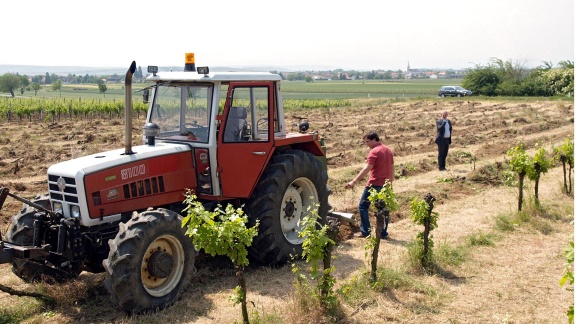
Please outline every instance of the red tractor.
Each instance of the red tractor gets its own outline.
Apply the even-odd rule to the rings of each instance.
[[[22,211],[14,216],[4,242],[0,239],[0,262],[12,262],[14,274],[26,281],[34,281],[46,276],[61,280],[77,276],[81,271],[106,272],[105,286],[111,294],[112,301],[128,312],[135,313],[164,308],[178,299],[187,287],[192,276],[197,252],[181,225],[184,194],[190,188],[207,209],[230,203],[237,207],[242,206],[252,224],[259,220],[259,233],[249,250],[252,261],[268,265],[281,264],[301,253],[303,238],[299,237],[301,222],[309,207],[314,208],[324,222],[329,211],[325,151],[317,133],[307,133],[307,123],[301,123],[299,133],[288,133],[282,103],[280,75],[268,73],[210,72],[207,67],[195,67],[193,54],[187,54],[184,72],[158,72],[158,67],[148,67],[150,75],[146,80],[154,84],[143,91],[145,101],[149,102],[149,109],[143,130],[144,144],[132,148],[132,77],[136,67],[134,61],[126,75],[125,147],[52,165],[47,172],[48,195],[30,201],[12,194],[5,188],[0,188],[0,208],[8,195],[25,203]]]

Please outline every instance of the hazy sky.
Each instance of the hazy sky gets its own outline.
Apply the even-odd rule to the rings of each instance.
[[[185,52],[194,52],[197,66],[224,66],[235,67],[256,66],[307,67],[311,69],[338,68],[363,70],[380,69],[405,70],[409,61],[411,68],[463,68],[486,64],[493,58],[515,61],[529,67],[539,66],[543,61],[555,63],[565,60],[574,61],[574,0],[446,0],[442,1],[420,0],[381,0],[327,1],[321,0],[263,1],[216,1],[174,0],[152,1],[104,0],[95,1],[61,0],[28,0],[24,1],[2,1],[0,64],[23,65],[128,67],[134,59],[137,65],[183,66]]]

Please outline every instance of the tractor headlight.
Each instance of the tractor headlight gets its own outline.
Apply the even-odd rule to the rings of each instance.
[[[62,203],[58,202],[54,202],[53,205],[54,212],[59,213],[61,215],[63,215],[63,208]]]
[[[71,216],[75,218],[79,218],[80,216],[80,210],[79,206],[75,205],[72,205],[71,208]]]

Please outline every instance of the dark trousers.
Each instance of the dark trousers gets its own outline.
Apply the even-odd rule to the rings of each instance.
[[[439,170],[445,170],[446,164],[446,159],[449,149],[449,144],[447,139],[442,139],[438,145],[438,164]]]

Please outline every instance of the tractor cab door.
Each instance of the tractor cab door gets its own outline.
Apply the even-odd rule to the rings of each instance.
[[[224,111],[219,118],[221,122],[218,137],[218,167],[222,196],[226,198],[245,198],[249,197],[268,161],[273,151],[275,129],[279,127],[275,113],[275,86],[273,82],[232,82],[229,86]]]

